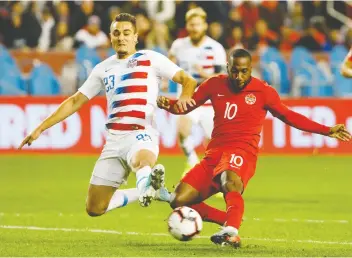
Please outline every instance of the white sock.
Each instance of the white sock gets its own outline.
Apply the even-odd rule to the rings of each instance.
[[[144,191],[148,178],[151,173],[152,170],[150,166],[146,166],[140,169],[136,172],[136,180],[137,178],[136,186],[140,194]]]
[[[193,137],[190,135],[182,141],[181,140],[181,145],[185,154],[186,154],[188,164],[192,167],[199,163],[199,159],[196,152],[195,151],[195,145]]]
[[[139,192],[137,188],[132,188],[130,189],[116,190],[111,199],[107,209],[106,212],[113,210],[113,209],[126,206],[127,204],[135,201],[138,200],[139,196]]]

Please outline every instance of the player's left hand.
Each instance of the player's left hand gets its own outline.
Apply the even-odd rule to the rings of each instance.
[[[158,96],[157,101],[157,106],[162,109],[168,110],[170,107],[170,102],[169,98],[168,98],[164,96]]]
[[[190,97],[186,96],[188,97],[181,96],[176,103],[176,107],[177,106],[179,111],[182,112],[186,111],[188,110],[187,105],[189,105],[191,107],[195,106],[196,104],[195,100]]]
[[[338,124],[330,128],[329,136],[333,138],[335,138],[342,141],[346,141],[346,142],[351,140],[352,138],[351,134],[348,132],[343,124]]]

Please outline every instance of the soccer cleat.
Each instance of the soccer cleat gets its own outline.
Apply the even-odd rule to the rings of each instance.
[[[164,165],[158,164],[152,169],[152,171],[147,180],[146,187],[145,185],[145,189],[143,192],[139,197],[139,202],[142,207],[148,207],[153,199],[155,199],[157,190],[159,190],[163,185],[164,187],[165,174],[165,170],[163,166]]]
[[[238,235],[238,231],[234,227],[226,226],[219,232],[211,236],[211,238],[210,238],[212,242],[218,245],[225,246],[229,245],[235,248],[239,248],[241,245],[241,241],[239,236]]]

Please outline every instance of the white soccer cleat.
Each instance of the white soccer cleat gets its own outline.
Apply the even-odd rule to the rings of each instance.
[[[139,202],[142,207],[148,207],[152,201],[154,198],[155,200],[157,190],[158,190],[162,187],[164,187],[165,173],[165,169],[163,165],[159,164],[157,164],[152,170],[151,174],[149,176],[146,184],[145,189],[141,195],[139,197]]]
[[[239,236],[238,235],[238,231],[236,228],[229,226],[225,226],[227,227],[222,227],[222,230],[219,232],[211,236],[211,238],[210,238],[212,242],[218,245],[225,246],[231,246],[235,248],[239,248],[241,245],[241,241]]]

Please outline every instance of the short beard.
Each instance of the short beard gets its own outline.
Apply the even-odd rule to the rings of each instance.
[[[197,44],[204,38],[206,34],[204,32],[201,36],[196,39],[194,39],[190,38],[192,42],[192,43],[196,45]]]

